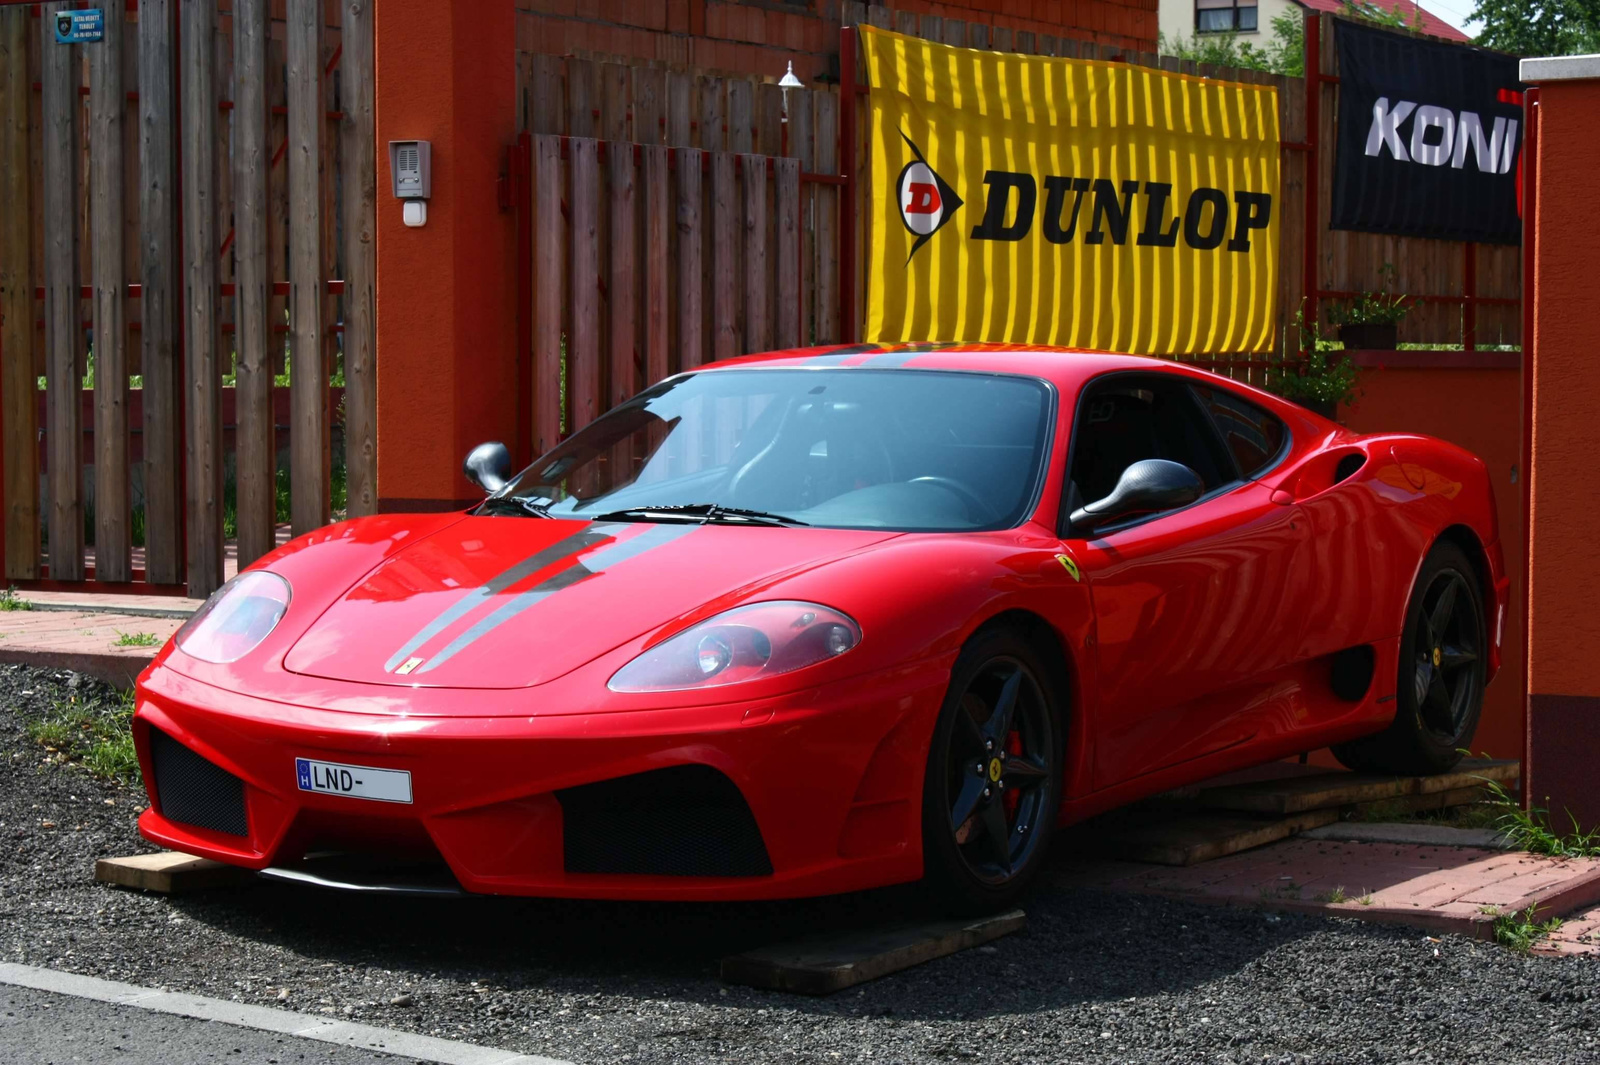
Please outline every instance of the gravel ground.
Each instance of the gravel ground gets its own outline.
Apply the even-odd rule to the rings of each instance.
[[[573,903],[511,900],[368,900],[282,884],[170,899],[94,885],[91,864],[99,856],[149,850],[134,828],[144,793],[98,783],[77,767],[54,764],[22,732],[22,713],[41,713],[54,699],[95,690],[71,675],[0,666],[0,840],[0,959],[317,1013],[598,1065],[614,1062],[925,1062],[958,1058],[989,1062],[1600,1062],[1600,966],[1588,958],[1522,957],[1490,944],[1346,921],[1197,907],[1162,900],[1043,888],[1026,902],[1030,926],[1024,934],[821,1000],[723,986],[716,977],[718,957],[818,928],[902,916],[915,898],[900,890],[811,902],[724,906]]]

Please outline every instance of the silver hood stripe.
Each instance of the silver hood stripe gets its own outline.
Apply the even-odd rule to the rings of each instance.
[[[537,604],[564,589],[623,562],[675,541],[701,527],[697,524],[653,526],[641,534],[606,546],[546,579],[478,621],[416,670],[417,674],[426,673],[443,664],[476,641]]]
[[[384,671],[392,672],[407,660],[418,648],[492,597],[532,575],[628,528],[625,523],[596,523],[545,548],[499,573],[483,585],[468,592],[420,630],[386,661]]]

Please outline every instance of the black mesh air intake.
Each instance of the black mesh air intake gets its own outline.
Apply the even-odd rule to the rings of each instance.
[[[157,804],[162,816],[172,821],[243,837],[248,834],[242,781],[153,727],[150,732]]]
[[[646,772],[555,792],[564,814],[564,862],[567,872],[651,875],[729,877],[771,875],[772,866],[753,815],[736,785],[719,771],[705,765],[684,765]]]

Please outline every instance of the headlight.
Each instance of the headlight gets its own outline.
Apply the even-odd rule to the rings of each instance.
[[[643,652],[616,673],[607,685],[616,692],[650,692],[705,688],[777,676],[845,654],[861,641],[860,627],[846,615],[819,604],[795,601],[774,601],[735,608],[692,627]]]
[[[291,599],[291,586],[282,576],[263,570],[241,573],[218,589],[176,634],[176,644],[186,654],[204,661],[221,664],[234,662],[253,650],[271,633],[286,611]]]

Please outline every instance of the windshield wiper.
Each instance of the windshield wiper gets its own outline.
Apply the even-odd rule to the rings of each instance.
[[[593,516],[592,521],[660,521],[688,523],[787,526],[809,526],[807,522],[780,514],[724,506],[713,502],[633,507]]]
[[[544,518],[550,517],[546,504],[540,503],[528,497],[516,496],[490,496],[480,506],[480,513],[509,513],[517,515]]]

